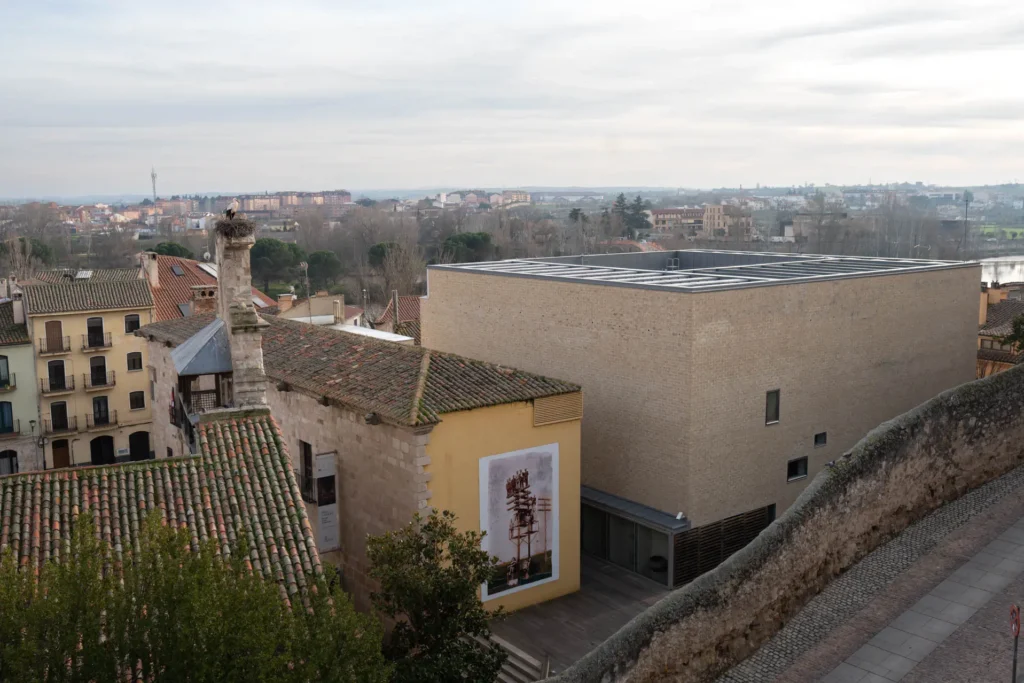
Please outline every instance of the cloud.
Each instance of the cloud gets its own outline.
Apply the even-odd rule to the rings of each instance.
[[[288,3],[224,0],[36,2],[0,4],[0,93],[0,196],[144,190],[153,164],[167,192],[330,187],[556,184],[700,186],[805,182],[819,178],[842,183],[841,170],[857,181],[886,175],[939,181],[1001,179],[1019,156],[1024,98],[1014,85],[1024,52],[1024,9],[1008,0],[990,0],[969,11],[954,0],[906,0],[896,9],[881,0],[863,0],[854,13],[844,5],[791,0],[769,6],[749,0],[694,4],[648,0],[625,5],[607,0],[515,0],[501,4],[396,0],[368,3],[298,0]],[[923,163],[929,149],[945,160],[955,155],[961,165]]]

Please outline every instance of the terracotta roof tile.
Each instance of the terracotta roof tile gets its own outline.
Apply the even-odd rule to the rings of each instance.
[[[421,325],[419,320],[400,322],[395,328],[395,333],[413,338],[416,346],[421,345]]]
[[[399,323],[420,320],[420,296],[399,296]],[[374,322],[375,325],[379,324],[388,323],[393,320],[393,301],[389,300],[388,304],[384,311]]]
[[[214,538],[223,553],[240,539],[246,539],[253,569],[278,582],[285,598],[306,587],[308,577],[321,574],[322,569],[313,534],[279,429],[269,414],[243,416],[236,414],[197,425],[200,455],[110,466],[65,469],[0,476],[0,551],[9,548],[23,566],[38,567],[48,560],[60,561],[68,552],[74,521],[79,513],[92,509],[97,527],[118,555],[135,546],[144,514],[157,509],[168,522],[190,530],[195,548],[202,541]]]
[[[269,326],[262,336],[265,371],[269,378],[331,399],[360,411],[377,413],[388,422],[406,425],[434,424],[446,413],[579,391],[577,385],[493,364],[411,346],[381,341],[328,328],[275,317],[266,317]],[[136,334],[177,346],[214,319],[212,313],[181,320],[156,323],[141,328]]]
[[[217,278],[201,268],[198,261],[174,256],[157,255],[158,279],[159,286],[153,292],[155,303],[155,317],[157,321],[180,319],[184,317],[178,305],[190,303],[192,296],[192,285],[217,285]],[[276,305],[275,301],[255,288],[251,288],[253,295],[261,299],[267,306]],[[175,272],[175,266],[180,270],[181,276]]]
[[[141,278],[140,268],[118,268],[116,269],[98,269],[88,270],[91,274],[86,282],[102,282],[135,280]],[[31,279],[40,283],[55,284],[66,284],[77,282],[75,276],[81,270],[64,268],[38,272],[33,275]]]
[[[990,336],[1004,336],[1012,332],[1012,323],[1015,318],[1024,314],[1024,301],[1016,300],[1005,300],[987,307],[987,322],[979,330],[979,335]]]
[[[27,315],[49,314],[81,311],[148,308],[153,306],[153,298],[147,280],[135,279],[131,280],[97,281],[85,281],[72,284],[49,284],[27,285],[23,287]]]
[[[26,324],[16,324],[14,321],[12,302],[0,303],[0,346],[27,344],[31,343]]]
[[[1019,364],[1024,358],[1024,354],[998,349],[979,348],[977,352],[977,358],[981,360],[999,362],[1013,364]]]

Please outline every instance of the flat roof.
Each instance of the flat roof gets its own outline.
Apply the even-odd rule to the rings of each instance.
[[[591,255],[509,260],[475,263],[432,265],[427,268],[497,275],[678,291],[701,292],[736,288],[906,273],[976,266],[977,261],[948,261],[915,259],[714,250],[681,250],[652,252]]]

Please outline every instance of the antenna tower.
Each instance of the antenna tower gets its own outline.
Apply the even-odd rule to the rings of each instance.
[[[155,168],[151,168],[151,176],[153,196],[153,201],[155,205],[157,198],[156,183],[157,177],[157,173],[155,172]]]

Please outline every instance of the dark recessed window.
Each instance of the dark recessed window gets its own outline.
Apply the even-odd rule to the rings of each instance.
[[[767,391],[766,398],[766,409],[765,420],[766,424],[771,424],[779,422],[780,416],[780,390]]]
[[[133,410],[145,409],[145,391],[134,391],[129,394],[130,404],[130,409]]]
[[[138,314],[130,314],[125,316],[124,320],[125,322],[125,333],[130,334],[139,329],[140,325],[140,318]]]
[[[827,432],[822,432],[814,435],[814,446],[817,447],[825,446],[827,443]]]
[[[127,354],[127,367],[128,371],[141,371],[143,368],[141,352],[132,352]]]
[[[808,457],[802,457],[788,462],[787,469],[787,480],[792,481],[806,477],[808,473]]]
[[[171,459],[174,455],[173,449],[171,447],[167,447],[167,457]]]

